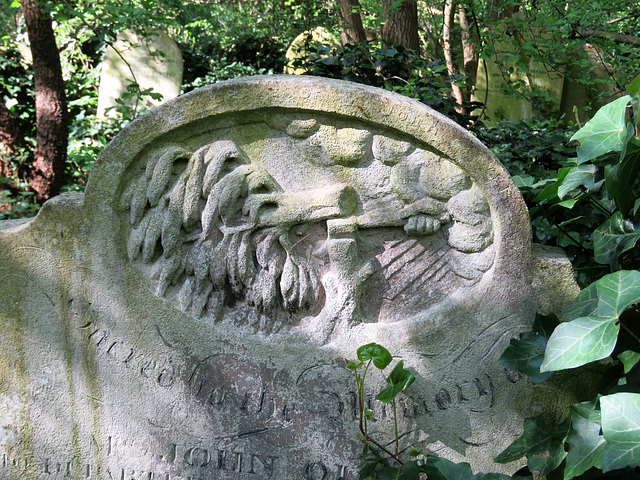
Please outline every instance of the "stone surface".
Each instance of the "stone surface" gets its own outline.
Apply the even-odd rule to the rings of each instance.
[[[0,224],[0,478],[209,479],[356,479],[361,449],[357,436],[355,384],[343,358],[355,359],[356,347],[374,341],[384,345],[418,377],[398,406],[402,444],[471,463],[475,471],[511,471],[517,467],[496,465],[490,460],[519,434],[523,418],[544,411],[560,417],[571,400],[565,379],[536,386],[496,362],[511,338],[530,328],[535,312],[557,309],[577,293],[567,259],[555,251],[532,251],[528,214],[516,186],[488,150],[464,130],[422,104],[392,93],[351,83],[307,77],[272,76],[230,81],[195,91],[160,106],[128,126],[103,152],[91,175],[85,194],[63,195],[46,203],[36,219]],[[373,397],[385,380],[376,371],[369,396],[374,435],[384,442],[392,440],[391,411]]]
[[[131,30],[124,30],[118,36],[116,42],[107,48],[103,62],[100,81],[98,105],[98,116],[113,115],[113,113],[105,112],[107,108],[119,106],[116,102],[127,90],[127,86],[134,81],[139,84],[141,90],[150,89],[164,97],[160,100],[154,100],[148,96],[144,96],[137,107],[152,108],[179,95],[181,88],[183,72],[183,62],[181,53],[176,42],[163,32],[156,32],[146,36],[142,36]],[[138,99],[134,98],[126,101],[127,105],[133,106]]]

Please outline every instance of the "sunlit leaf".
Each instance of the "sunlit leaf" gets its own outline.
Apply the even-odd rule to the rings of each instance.
[[[602,432],[606,442],[603,453],[602,464],[604,472],[619,468],[640,466],[640,394],[634,393],[618,393],[601,397]]]
[[[594,317],[581,318],[561,324],[555,330],[548,342],[544,360],[540,368],[541,372],[546,372],[572,368],[605,358],[612,353],[616,343],[619,330],[614,318],[608,317]]]
[[[396,365],[391,373],[386,380],[390,386],[380,392],[376,398],[385,403],[389,403],[401,392],[407,389],[415,380],[415,376],[409,371],[403,368],[403,360],[400,360]]]
[[[374,365],[379,369],[383,369],[387,367],[392,360],[391,354],[383,347],[375,343],[371,343],[360,347],[357,351],[358,360],[363,361],[372,360]]]
[[[598,157],[608,152],[621,150],[624,136],[625,120],[625,109],[631,97],[626,95],[602,107],[587,124],[572,136],[571,141],[579,141],[581,145],[577,146],[578,162],[579,165],[585,162]]]
[[[604,438],[600,433],[601,427],[599,422],[593,422],[589,420],[595,409],[596,401],[589,401],[570,406],[572,433],[569,442],[568,453],[566,457],[566,464],[564,472],[564,479],[568,480],[585,472],[591,467],[602,468],[602,456],[605,442]]]
[[[598,168],[592,164],[587,165],[579,165],[572,168],[559,186],[558,189],[558,196],[561,200],[568,194],[582,185],[591,190],[595,188],[595,176]]]

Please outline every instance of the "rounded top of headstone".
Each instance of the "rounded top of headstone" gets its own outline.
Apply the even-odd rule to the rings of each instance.
[[[104,150],[87,186],[85,203],[90,209],[114,211],[121,221],[118,238],[124,255],[153,286],[157,295],[171,297],[184,312],[213,321],[247,322],[258,330],[269,332],[311,324],[325,342],[353,324],[393,322],[417,315],[464,291],[478,291],[502,284],[506,290],[523,284],[522,273],[530,260],[530,227],[526,208],[508,173],[478,140],[455,123],[421,103],[384,90],[348,82],[321,78],[282,75],[245,78],[212,85],[176,98],[130,124]]]

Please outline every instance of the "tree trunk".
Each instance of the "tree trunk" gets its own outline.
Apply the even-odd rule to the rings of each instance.
[[[455,19],[456,5],[454,0],[446,0],[444,11],[443,28],[443,48],[448,75],[452,76],[458,73],[456,67],[452,42],[453,42],[451,34]],[[464,93],[461,87],[452,82],[452,94],[459,106],[463,103],[465,99]],[[464,109],[460,106],[456,108],[459,113],[464,113]]]
[[[477,72],[479,61],[479,56],[477,52],[478,37],[472,17],[462,3],[459,7],[459,19],[461,31],[463,58],[465,73],[467,77],[469,85],[475,85],[477,76]],[[466,91],[466,98],[471,98],[472,91]]]
[[[38,201],[41,202],[59,193],[62,184],[67,154],[68,132],[68,114],[60,61],[50,17],[43,11],[43,5],[36,0],[22,0],[21,9],[24,16],[32,54],[35,86],[36,122],[36,148],[34,158],[34,168],[29,183],[36,194]]]
[[[420,44],[418,32],[418,25],[417,0],[404,0],[399,8],[393,9],[391,8],[395,0],[381,0],[384,7],[385,22],[382,26],[381,31],[381,39],[391,45],[399,45],[415,51],[419,53],[420,49]]]
[[[340,18],[341,34],[343,44],[350,43],[363,43],[367,40],[360,13],[361,7],[359,0],[338,0],[338,4],[340,9],[341,19]]]
[[[10,161],[10,157],[18,154],[21,148],[26,146],[19,124],[11,111],[2,103],[0,103],[0,144],[3,144],[0,148],[0,176],[9,177],[14,174]]]

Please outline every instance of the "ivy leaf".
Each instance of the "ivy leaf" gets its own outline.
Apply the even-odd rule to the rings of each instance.
[[[363,362],[368,360],[372,360],[374,365],[379,369],[382,370],[392,361],[392,357],[388,350],[381,346],[375,343],[369,343],[371,344],[364,345],[357,349],[357,353],[358,359]]]
[[[617,393],[612,395],[604,396],[600,398],[602,420],[602,430],[606,443],[603,454],[602,465],[604,472],[622,468],[640,466],[640,394],[634,393]]]
[[[553,183],[544,188],[542,192],[534,199],[535,202],[539,202],[543,200],[552,200],[558,198],[558,191],[560,186],[563,182],[573,167],[567,167],[558,169],[558,176],[557,180]]]
[[[545,372],[574,368],[607,357],[612,353],[616,343],[619,330],[619,326],[615,323],[616,318],[594,316],[581,318],[568,322],[560,324],[549,340],[540,371]]]
[[[520,334],[520,340],[512,339],[499,360],[501,364],[510,369],[519,371],[528,376],[533,383],[541,383],[551,376],[553,372],[540,373],[540,367],[544,358],[545,350],[547,343],[547,339],[539,334],[531,332]]]
[[[400,360],[396,365],[391,373],[386,380],[390,386],[380,392],[376,398],[385,403],[389,403],[401,392],[407,389],[415,380],[415,376],[409,371],[403,368],[403,360]]]
[[[605,180],[608,193],[615,199],[618,209],[625,215],[629,213],[633,206],[635,198],[632,187],[636,180],[640,167],[640,139],[635,136],[636,128],[630,121],[626,126],[624,134],[625,138],[618,162],[605,167]]]
[[[601,427],[599,422],[593,422],[589,421],[592,414],[595,409],[596,401],[590,401],[577,404],[570,407],[571,421],[573,433],[570,438],[569,443],[569,449],[566,459],[566,464],[564,472],[564,479],[568,480],[585,472],[591,467],[602,468],[602,456],[606,439],[600,433]]]
[[[530,471],[538,470],[540,476],[544,476],[559,466],[567,454],[564,450],[564,438],[550,438],[527,453],[527,465]]]
[[[628,374],[632,369],[640,360],[640,353],[629,350],[623,352],[618,355],[618,359],[622,362],[624,369],[624,373]]]
[[[626,90],[629,95],[634,96],[640,94],[640,75],[638,75],[630,84],[626,85]]]
[[[580,294],[577,302],[572,302],[564,312],[570,318],[577,317],[576,313],[616,319],[630,306],[640,301],[640,271],[620,271],[606,276],[591,285]]]
[[[594,249],[596,262],[603,264],[610,264],[612,269],[620,269],[619,258],[621,254],[633,248],[640,237],[640,225],[636,226],[631,221],[624,219],[621,212],[617,211],[595,230],[594,235]]]
[[[416,480],[421,472],[425,472],[424,471],[420,461],[406,461],[404,464],[397,468],[391,467],[385,467],[378,472],[378,480]]]
[[[432,456],[428,456],[424,467],[423,468],[426,473],[429,480],[473,480],[474,478],[469,463],[455,463],[442,457]]]
[[[570,192],[583,184],[588,190],[592,190],[596,189],[595,174],[596,176],[597,168],[593,163],[588,165],[579,165],[571,168],[571,169],[558,188],[558,198],[563,199]]]
[[[612,151],[620,151],[624,137],[625,119],[625,111],[631,97],[626,95],[602,107],[587,124],[572,136],[571,141],[578,141],[577,153],[578,157],[577,161],[578,165]]]
[[[558,425],[549,425],[542,416],[524,419],[524,431],[521,437],[517,439],[493,460],[498,463],[508,463],[519,459],[526,455],[528,459],[530,455],[540,457],[538,463],[544,463],[544,453],[548,451],[547,459],[550,460],[549,464],[553,463],[557,460],[558,452],[558,442],[562,450],[562,443],[568,432],[569,428],[569,419]]]

